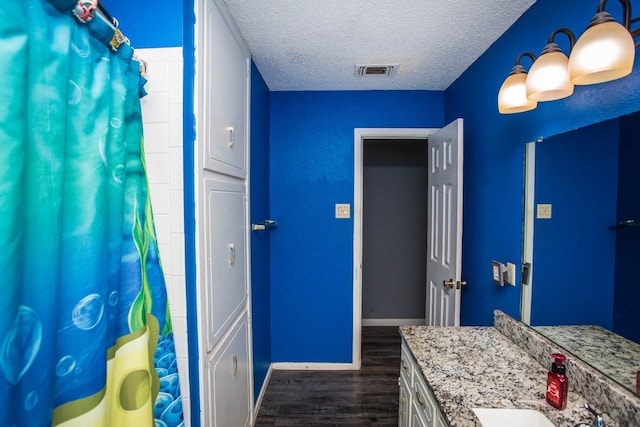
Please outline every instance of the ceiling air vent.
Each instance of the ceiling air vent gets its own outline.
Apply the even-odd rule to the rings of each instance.
[[[361,64],[355,66],[355,77],[374,76],[394,76],[399,64],[371,64],[367,65]]]

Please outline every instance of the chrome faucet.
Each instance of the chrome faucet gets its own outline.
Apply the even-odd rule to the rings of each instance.
[[[581,423],[576,425],[576,427],[604,427],[605,425],[604,421],[601,415],[596,412],[588,403],[585,403],[584,406],[594,417],[594,420],[592,424],[587,424]]]

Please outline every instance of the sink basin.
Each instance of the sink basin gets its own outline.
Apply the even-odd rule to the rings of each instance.
[[[479,419],[483,427],[556,427],[544,414],[536,410],[530,409],[494,408],[473,408],[474,412]]]

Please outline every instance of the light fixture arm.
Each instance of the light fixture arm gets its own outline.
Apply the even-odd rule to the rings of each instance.
[[[537,59],[535,55],[531,52],[522,52],[516,59],[515,64],[511,71],[509,75],[524,73],[526,73],[526,71],[522,65],[520,63],[523,57],[529,57],[532,61],[533,64]]]
[[[629,0],[619,0],[622,6],[623,10],[623,24],[629,31],[632,20],[631,15],[631,4]],[[605,12],[605,6],[608,0],[600,0],[598,10],[598,14]],[[594,25],[593,21],[590,25]],[[599,23],[601,22],[596,22]]]
[[[634,39],[639,36],[640,36],[640,27],[639,27],[634,30],[631,30],[629,27],[629,30],[631,34]],[[640,21],[640,17],[639,17],[631,20],[631,24],[635,24],[635,23]],[[636,47],[640,46],[640,41],[636,43],[635,44]]]
[[[639,21],[640,21],[640,17],[632,18],[632,9],[630,0],[619,0],[622,6],[623,16],[623,25],[631,34],[634,39],[640,35],[640,27],[633,30],[631,29],[631,25]],[[610,14],[606,12],[605,7],[607,0],[600,0],[597,13],[590,23],[588,27],[606,22],[613,21],[613,19]],[[635,47],[640,47],[640,42],[635,43]]]
[[[532,52],[527,52],[524,52],[519,55],[516,60],[516,65],[520,65],[521,58],[525,56],[530,58],[533,61],[531,62],[535,62],[537,58],[536,57]]]
[[[544,49],[541,54],[552,52],[557,52],[562,50],[559,47],[555,42],[555,36],[560,33],[564,34],[568,37],[569,41],[569,52],[573,49],[576,39],[574,33],[570,29],[562,27],[564,28],[559,28],[553,31],[549,37],[548,43]]]

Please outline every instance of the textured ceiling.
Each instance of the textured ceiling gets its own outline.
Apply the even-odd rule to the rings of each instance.
[[[253,59],[270,89],[274,91],[356,90],[444,90],[458,77],[507,29],[533,4],[536,0],[225,0],[232,15],[249,46]],[[393,77],[372,76],[356,77],[353,72],[356,64],[400,64]]]

